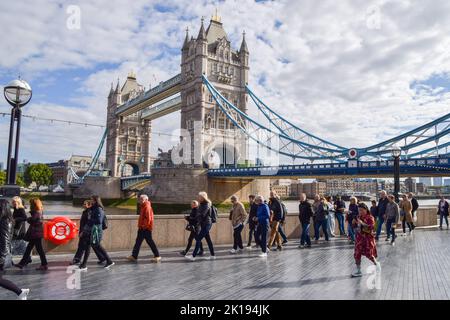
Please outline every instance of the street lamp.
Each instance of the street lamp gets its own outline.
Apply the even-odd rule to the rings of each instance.
[[[400,164],[401,148],[397,146],[394,146],[391,151],[394,159],[394,194],[395,200],[398,204],[399,201],[400,183]]]
[[[32,90],[29,84],[20,78],[12,81],[4,87],[4,95],[7,102],[13,107],[11,113],[10,128],[8,149],[7,162],[7,175],[6,179],[7,183],[2,189],[1,195],[9,197],[15,196],[20,194],[20,188],[16,184],[16,176],[18,160],[19,145],[21,118],[21,108],[27,104],[31,100],[32,94]],[[14,157],[12,157],[13,145],[14,143]],[[13,143],[14,137],[14,129],[15,131],[15,140]]]

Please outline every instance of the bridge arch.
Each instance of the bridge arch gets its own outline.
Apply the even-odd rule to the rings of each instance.
[[[133,162],[125,162],[121,165],[120,172],[121,177],[136,176],[140,174],[140,169],[138,164]]]

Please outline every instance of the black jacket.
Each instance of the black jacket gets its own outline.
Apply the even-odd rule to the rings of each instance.
[[[249,215],[248,220],[249,226],[252,230],[257,224],[257,221],[254,221],[254,218],[258,217],[257,216],[258,205],[256,203],[252,203],[250,207]]]
[[[199,225],[198,224],[198,208],[192,208],[189,217],[187,219],[189,224],[195,226]]]
[[[389,202],[388,198],[387,197],[383,199],[381,199],[379,200],[378,207],[378,214],[380,218],[384,218],[382,217],[384,216],[386,211],[387,205]]]
[[[7,217],[4,216],[0,218],[0,265],[4,264],[6,258],[11,251],[12,229],[12,221]]]
[[[416,198],[412,198],[411,200],[412,206],[412,213],[416,212],[418,210],[419,206],[418,200]]]
[[[199,206],[197,212],[197,222],[202,226],[204,226],[212,224],[211,216],[210,209],[211,211],[211,206],[209,202],[201,202]]]
[[[270,209],[273,213],[273,217],[274,221],[280,221],[280,222],[284,220],[284,214],[283,209],[279,200],[275,198],[271,198],[270,200],[269,207]]]
[[[82,213],[80,220],[80,226],[79,230],[82,232],[84,231],[87,225],[87,224],[89,217],[90,209],[85,209]]]
[[[307,201],[303,201],[305,202],[300,202],[299,207],[299,217],[300,221],[302,224],[306,223],[310,223],[311,219],[312,215],[313,217],[313,212],[311,203]]]
[[[23,232],[22,235],[19,236],[22,237],[25,235],[25,224],[27,220],[27,215],[24,208],[15,208],[13,213],[14,227],[15,230],[19,230],[19,229],[23,228]]]

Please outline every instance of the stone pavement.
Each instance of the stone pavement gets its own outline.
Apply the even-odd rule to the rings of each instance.
[[[218,247],[217,260],[199,259],[192,263],[177,254],[177,250],[162,250],[163,263],[159,264],[150,263],[149,248],[143,244],[142,257],[138,264],[130,264],[125,259],[129,252],[116,253],[112,255],[116,263],[110,271],[96,265],[95,256],[92,252],[88,272],[81,274],[80,289],[67,289],[67,283],[72,274],[66,272],[71,256],[50,256],[50,271],[43,273],[34,270],[39,257],[33,257],[33,265],[24,270],[8,269],[3,276],[19,285],[31,289],[29,299],[188,299],[192,300],[231,299],[235,300],[246,299],[369,299],[450,299],[450,232],[446,230],[422,229],[407,237],[399,237],[394,248],[384,241],[380,241],[378,248],[382,269],[381,275],[375,282],[378,288],[370,289],[367,282],[376,277],[368,275],[357,279],[351,279],[350,274],[353,269],[353,247],[344,238],[337,238],[328,243],[322,242],[310,249],[297,249],[298,241],[292,240],[282,252],[271,252],[266,260],[258,257],[259,250],[248,251],[235,255],[230,255],[228,247]],[[15,299],[15,295],[0,288],[0,299]],[[363,257],[363,270],[370,266],[369,262]]]

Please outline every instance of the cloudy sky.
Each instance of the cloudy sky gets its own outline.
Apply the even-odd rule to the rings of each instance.
[[[217,5],[226,30],[234,47],[239,48],[243,30],[246,31],[250,57],[250,86],[267,103],[305,129],[319,136],[348,147],[362,147],[399,134],[450,112],[450,2],[446,0],[344,1],[325,0],[267,1],[241,0],[218,1],[144,0],[125,1],[113,0],[79,1],[25,0],[12,2],[0,1],[0,28],[3,32],[0,48],[0,84],[5,84],[19,75],[33,86],[33,99],[23,112],[29,115],[104,124],[106,116],[106,99],[111,83],[125,79],[129,70],[136,70],[139,83],[148,87],[179,73],[180,49],[188,26],[196,36],[202,15],[209,18]],[[93,155],[101,137],[102,129],[24,119],[20,159],[43,162],[67,158],[72,154]],[[179,113],[152,122],[154,131],[169,133],[179,127]],[[0,162],[5,162],[9,119],[0,116]],[[80,29],[67,28],[69,16],[67,11],[69,5],[78,5],[81,15]],[[153,134],[153,150],[167,146],[166,137]],[[10,108],[3,99],[0,103],[0,112],[9,112]]]

